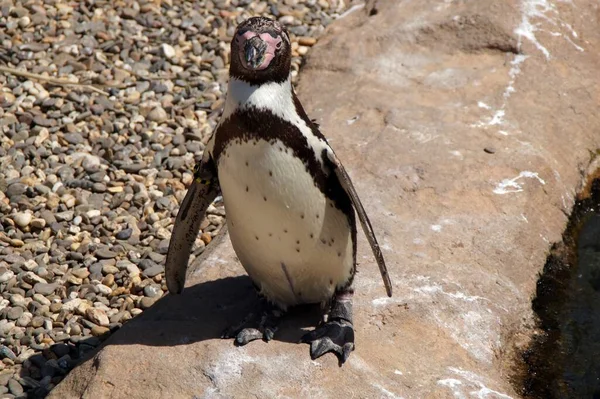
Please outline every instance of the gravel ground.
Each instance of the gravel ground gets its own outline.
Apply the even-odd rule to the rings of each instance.
[[[220,115],[226,86],[230,39],[237,23],[252,15],[273,16],[286,25],[294,38],[294,77],[304,56],[327,25],[351,6],[350,0],[310,0],[260,1],[230,0],[184,1],[180,0],[118,1],[0,0],[0,398],[45,396],[81,358],[127,321],[146,310],[167,291],[164,282],[164,262],[172,225],[186,186],[192,181],[192,169]],[[219,202],[210,207],[192,257],[199,255],[224,224],[225,211]]]

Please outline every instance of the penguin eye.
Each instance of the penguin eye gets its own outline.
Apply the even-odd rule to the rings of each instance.
[[[275,47],[276,47],[277,50],[281,49],[282,45],[282,42],[281,41],[277,43]]]

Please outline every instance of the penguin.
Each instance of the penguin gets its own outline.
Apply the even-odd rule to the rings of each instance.
[[[263,17],[252,17],[239,24],[232,39],[228,89],[221,118],[207,144],[201,160],[194,169],[194,178],[178,211],[168,249],[166,264],[166,282],[170,293],[177,294],[183,290],[190,251],[207,208],[218,194],[222,195],[227,216],[226,221],[233,249],[257,290],[260,299],[260,309],[223,333],[223,338],[233,338],[237,346],[259,339],[269,342],[276,332],[278,323],[290,307],[303,304],[321,304],[324,310],[323,319],[315,329],[303,336],[302,342],[310,344],[310,355],[313,360],[329,352],[336,353],[341,366],[355,348],[352,311],[353,281],[356,270],[357,233],[356,214],[376,258],[388,297],[392,295],[392,285],[385,262],[370,222],[347,172],[315,122],[308,117],[291,85],[291,42],[287,31],[279,22]]]

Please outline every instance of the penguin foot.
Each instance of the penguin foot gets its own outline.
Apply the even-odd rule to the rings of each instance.
[[[350,286],[344,290],[337,293],[332,303],[327,322],[322,323],[314,330],[308,333],[303,336],[301,342],[306,343],[310,343],[310,355],[313,360],[329,352],[333,352],[338,357],[340,367],[347,360],[351,352],[355,349],[354,338],[354,332],[352,322],[352,301],[353,291]]]
[[[274,336],[278,328],[279,321],[283,314],[281,310],[265,302],[262,310],[248,314],[239,324],[229,327],[222,333],[221,338],[226,339],[235,338],[234,342],[236,346],[242,346],[247,344],[252,341],[262,338],[265,342],[269,342]]]
[[[338,357],[340,366],[346,361],[355,347],[354,342],[354,331],[351,323],[342,319],[328,321],[319,326],[314,330],[302,336],[302,343],[310,343],[310,354],[313,361],[328,352],[333,352]]]

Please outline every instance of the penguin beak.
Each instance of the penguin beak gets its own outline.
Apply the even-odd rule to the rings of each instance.
[[[260,37],[254,36],[246,41],[244,47],[244,56],[246,63],[250,68],[255,70],[260,69],[264,62],[266,53],[268,47],[267,43],[263,41]]]

